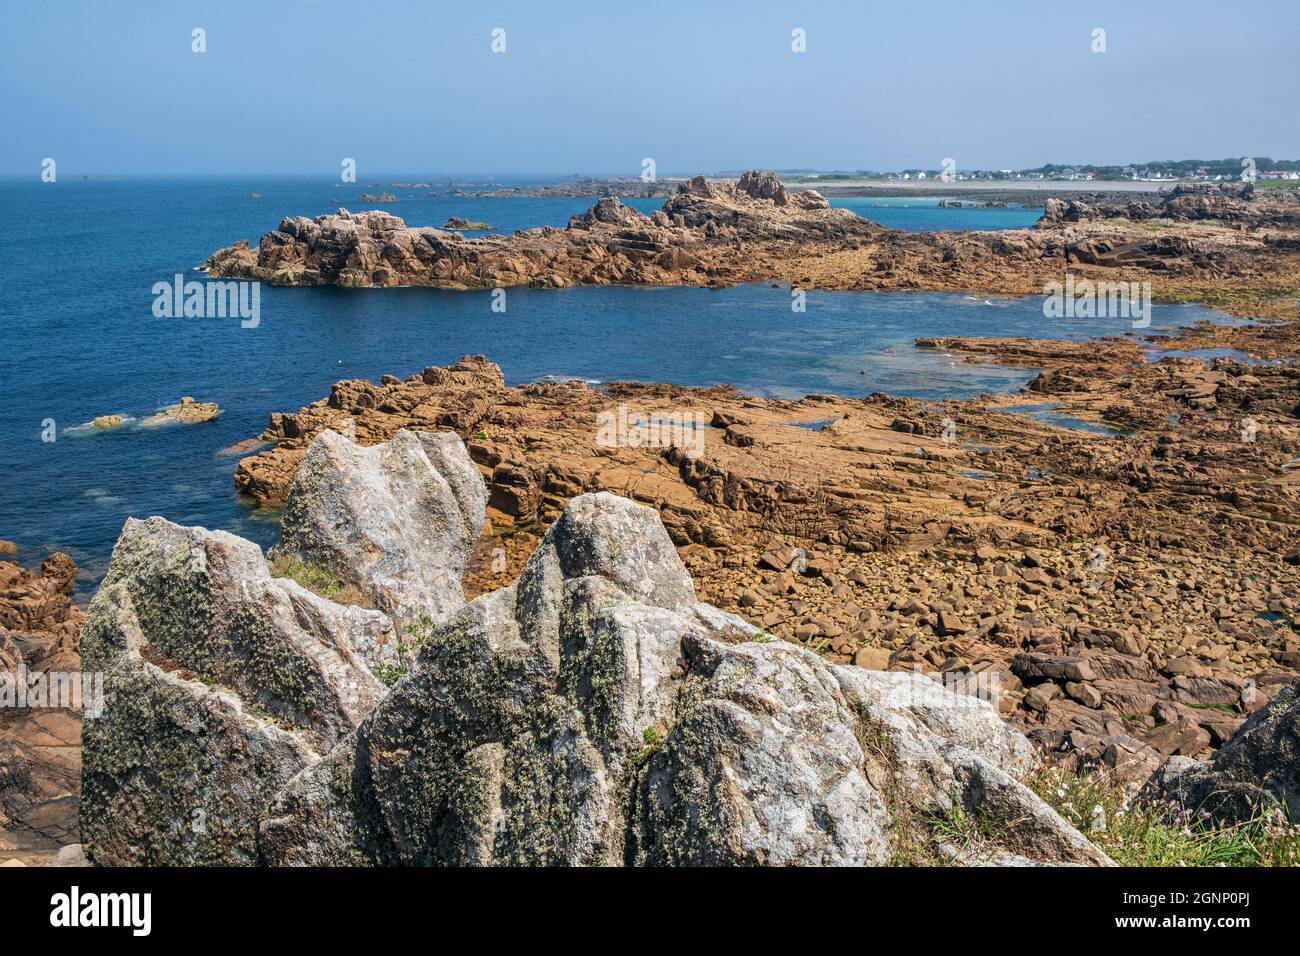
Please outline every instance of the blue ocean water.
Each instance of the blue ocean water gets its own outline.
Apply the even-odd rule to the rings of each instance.
[[[1032,227],[1042,213],[1042,207],[1010,206],[1003,208],[981,208],[970,205],[971,200],[963,200],[967,205],[957,209],[939,207],[937,197],[859,197],[830,199],[833,207],[848,209],[863,217],[893,228],[909,231],[949,231],[1017,229]]]
[[[491,292],[261,288],[261,325],[245,330],[236,319],[154,318],[152,285],[196,268],[214,249],[244,237],[254,242],[284,216],[366,207],[354,197],[375,188],[293,180],[0,181],[7,228],[0,236],[0,314],[0,437],[5,454],[0,493],[0,537],[18,542],[20,560],[34,564],[54,549],[69,552],[83,569],[82,595],[100,577],[125,517],[159,514],[178,522],[231,530],[267,545],[279,535],[275,517],[236,496],[231,478],[238,458],[222,450],[261,432],[271,411],[293,410],[321,398],[338,378],[406,375],[480,351],[499,363],[511,384],[552,376],[732,385],[781,398],[822,391],[861,396],[876,390],[931,399],[1016,390],[1031,376],[1027,371],[955,363],[949,356],[913,349],[913,338],[931,335],[1029,335],[1078,339],[1127,331],[1124,320],[1046,321],[1039,300],[988,299],[955,294],[808,292],[806,312],[792,313],[789,289],[757,285],[726,289],[604,287],[558,291],[510,289],[505,314],[491,311]],[[441,225],[450,214],[488,222],[502,232],[544,224],[561,225],[591,204],[587,199],[429,197],[424,190],[395,189],[400,201],[385,207],[416,225]],[[184,395],[220,403],[224,413],[213,423],[97,431],[79,428],[97,415],[122,414],[139,419]],[[1153,331],[1217,315],[1197,306],[1154,307]],[[902,220],[962,227],[974,211],[917,207],[925,219],[906,220],[913,207],[895,208]],[[658,208],[660,200],[632,200],[643,211]],[[41,440],[51,419],[57,440]]]

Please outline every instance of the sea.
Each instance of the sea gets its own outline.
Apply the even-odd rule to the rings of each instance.
[[[618,379],[735,386],[755,394],[795,398],[812,392],[860,396],[878,391],[935,400],[1017,392],[1033,371],[957,362],[949,355],[913,347],[919,336],[982,335],[1082,339],[1129,332],[1123,319],[1045,320],[1041,300],[947,293],[807,292],[803,312],[793,311],[790,289],[763,284],[722,289],[593,287],[556,290],[511,289],[496,310],[491,291],[290,289],[262,286],[256,328],[232,318],[161,318],[154,315],[154,284],[202,277],[196,270],[211,252],[242,238],[254,243],[284,217],[381,207],[415,225],[441,226],[451,215],[489,224],[497,234],[543,225],[562,226],[593,199],[482,195],[529,180],[506,183],[468,178],[403,180],[414,185],[342,184],[305,178],[0,180],[6,228],[0,233],[0,431],[0,537],[17,543],[17,560],[33,566],[54,550],[71,554],[81,569],[77,596],[87,598],[103,573],[125,518],[160,515],[179,523],[229,530],[269,547],[278,537],[278,514],[236,494],[232,478],[239,457],[229,447],[258,435],[274,411],[293,411],[324,396],[337,379],[409,374],[479,352],[501,365],[509,384],[577,377],[597,386]],[[1031,207],[941,209],[936,198],[832,200],[866,217],[903,230],[1015,229],[1030,226],[1041,212]],[[221,417],[209,423],[142,426],[141,420],[184,395],[221,405]],[[1154,305],[1149,333],[1165,333],[1196,320],[1226,318],[1198,305]],[[123,415],[127,424],[113,431],[87,427],[100,415]],[[385,190],[398,201],[375,207],[358,196]],[[662,206],[662,199],[629,198],[624,201],[648,213]]]

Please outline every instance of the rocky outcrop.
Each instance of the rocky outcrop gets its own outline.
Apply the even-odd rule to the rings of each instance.
[[[569,228],[589,230],[602,224],[625,226],[636,226],[649,225],[651,219],[634,208],[623,205],[616,196],[603,197],[588,211],[570,218]]]
[[[68,682],[77,682],[79,667],[79,636],[84,614],[71,598],[77,574],[76,564],[66,554],[54,553],[33,570],[11,562],[0,562],[0,866],[13,861],[31,866],[51,859],[61,847],[77,841],[77,797],[79,786],[80,736],[84,699],[72,693]],[[43,680],[47,689],[58,683],[70,696],[59,693],[42,706],[23,705],[16,697],[17,682],[26,680],[31,688],[33,679]],[[0,554],[18,549],[0,547]]]
[[[485,484],[456,433],[399,431],[383,445],[364,447],[328,429],[314,439],[295,474],[282,519],[282,539],[276,554],[330,570],[342,580],[355,585],[378,608],[404,627],[443,622],[465,602],[461,582],[483,526],[487,499]]]
[[[696,602],[690,579],[653,511],[609,494],[574,498],[514,584],[473,601],[433,636],[413,670],[355,732],[322,761],[303,771],[276,797],[261,828],[261,850],[271,864],[862,864],[887,862],[901,839],[895,814],[903,803],[923,820],[956,800],[1001,827],[1010,850],[1034,861],[1104,863],[1106,858],[1013,778],[1034,762],[1028,744],[984,702],[952,694],[921,675],[887,675],[836,666],[793,646],[771,641],[737,618]]]
[[[547,184],[522,191],[523,196],[545,198],[569,198],[618,196],[646,198],[657,197],[665,198],[675,192],[680,185],[679,181],[663,177],[648,181],[635,177],[618,177],[604,178],[585,177],[575,180]]]
[[[0,561],[0,637],[22,646],[21,652],[25,663],[33,669],[63,669],[65,664],[75,666],[77,651],[77,635],[81,622],[81,611],[72,605],[71,594],[77,578],[77,566],[69,556],[60,551],[47,556],[38,569],[29,570],[16,563]]]
[[[83,736],[81,835],[90,856],[98,864],[246,864],[256,861],[256,822],[266,801],[290,778],[350,732],[386,693],[371,668],[400,658],[390,622],[382,613],[336,604],[289,580],[273,578],[257,546],[227,533],[180,527],[160,518],[127,522],[117,543],[107,575],[90,606],[82,636],[83,668],[103,675],[106,700],[102,716],[86,724]]]
[[[210,275],[257,279],[283,285],[399,286],[415,285],[451,288],[486,288],[525,285],[556,287],[579,284],[692,282],[705,285],[734,267],[736,243],[856,242],[877,232],[878,228],[846,210],[831,210],[827,201],[814,191],[790,194],[772,173],[746,173],[737,185],[708,183],[702,176],[680,185],[661,210],[650,218],[607,195],[586,213],[573,217],[565,230],[545,227],[520,231],[509,237],[489,236],[470,238],[446,230],[407,227],[401,219],[379,211],[354,214],[344,210],[314,219],[287,218],[253,250],[244,242],[215,252],[205,265]],[[695,252],[699,246],[711,246],[717,265],[702,263]]]
[[[791,401],[746,396],[731,389],[619,383],[596,389],[577,382],[506,386],[498,368],[479,355],[401,379],[340,381],[328,397],[295,413],[275,414],[264,437],[276,446],[239,463],[237,486],[269,501],[281,500],[309,443],[325,429],[353,429],[360,444],[385,443],[400,429],[452,428],[462,435],[487,486],[493,538],[484,540],[470,565],[469,594],[503,586],[516,578],[544,528],[583,492],[609,491],[655,507],[705,599],[780,637],[817,649],[839,663],[860,661],[880,669],[943,671],[949,680],[1000,680],[1003,712],[1048,753],[1070,767],[1105,766],[1142,780],[1172,753],[1204,758],[1229,738],[1251,711],[1300,674],[1300,647],[1290,623],[1300,615],[1297,513],[1300,489],[1286,463],[1300,453],[1300,372],[1285,363],[1251,364],[1225,359],[1148,361],[1140,344],[1127,337],[1098,341],[932,338],[917,343],[960,360],[1045,369],[1013,413],[1001,398],[931,404],[877,395],[860,400],[819,395]],[[597,441],[602,421],[617,417],[698,416],[701,454],[689,457],[670,447],[605,447]],[[1276,324],[1190,329],[1195,345],[1290,354]],[[1088,670],[1055,673],[1016,661],[1086,657]],[[1243,442],[1240,423],[1246,415],[1259,427],[1255,442]],[[1121,423],[1131,434],[1102,433],[1101,421]],[[951,420],[957,440],[944,440],[944,418]]]
[[[1285,820],[1300,820],[1300,689],[1294,686],[1283,688],[1266,707],[1255,712],[1238,731],[1208,762],[1175,755],[1149,782],[1144,792],[1148,797],[1171,801],[1196,816],[1207,815],[1220,824],[1248,822],[1263,813],[1280,812]]]
[[[1102,197],[1049,199],[1038,229],[917,233],[887,229],[830,204],[815,190],[787,188],[772,172],[749,171],[733,184],[697,177],[675,184],[661,209],[648,216],[619,202],[616,190],[594,189],[601,199],[590,211],[573,217],[566,228],[539,227],[504,236],[469,236],[440,229],[408,227],[401,219],[381,211],[286,218],[253,249],[246,240],[216,251],[205,264],[210,275],[259,280],[279,285],[337,285],[353,287],[428,286],[455,289],[622,284],[730,285],[745,282],[787,282],[805,289],[934,289],[1037,294],[1066,268],[1077,268],[1097,279],[1159,280],[1162,295],[1200,294],[1209,278],[1220,291],[1226,283],[1294,289],[1300,272],[1300,202],[1281,194],[1252,199],[1178,192],[1117,207]],[[665,190],[661,182],[621,193],[632,196]]]
[[[1110,196],[1099,196],[1092,199],[1047,199],[1044,203],[1044,212],[1037,225],[1040,229],[1072,223],[1084,223],[1102,219],[1125,219],[1136,222],[1159,220],[1178,222],[1207,222],[1247,226],[1252,228],[1271,227],[1300,228],[1300,200],[1295,193],[1257,193],[1252,184],[1212,183],[1180,183],[1153,202],[1125,200]]]
[[[220,408],[216,403],[200,402],[189,396],[182,396],[178,403],[164,407],[157,412],[143,419],[140,424],[144,426],[152,426],[175,421],[189,424],[211,421],[219,416]]]
[[[452,216],[444,223],[443,229],[452,230],[463,230],[480,231],[489,230],[493,228],[490,224],[470,220],[462,217]]]
[[[108,698],[103,716],[86,729],[81,836],[93,863],[350,864],[871,864],[896,860],[919,844],[954,862],[982,862],[946,839],[936,821],[956,809],[979,820],[1001,862],[1107,864],[1106,857],[1016,780],[1036,762],[1028,743],[983,700],[953,693],[922,674],[886,674],[833,664],[697,600],[692,580],[654,510],[606,493],[571,500],[514,583],[466,604],[430,636],[410,670],[387,694],[369,670],[388,619],[379,612],[338,605],[270,574],[255,546],[227,534],[177,527],[159,518],[127,523],[82,634],[86,665],[105,672]]]

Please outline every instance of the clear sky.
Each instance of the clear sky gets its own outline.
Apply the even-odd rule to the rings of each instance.
[[[1300,159],[1300,10],[1297,0],[1061,3],[1057,0],[840,2],[745,0],[455,3],[450,0],[38,0],[6,4],[0,23],[0,173],[38,176],[43,157],[56,158],[59,175],[303,173],[337,178],[342,157],[354,157],[363,183],[383,174],[640,173],[642,158],[653,157],[661,175],[749,168],[935,168],[952,156],[960,169],[1036,166],[1048,161],[1105,163],[1250,155]],[[205,29],[207,53],[192,53],[191,30]],[[806,30],[806,53],[791,52],[793,29]],[[491,31],[505,29],[506,52],[493,54]],[[1106,53],[1093,53],[1092,32],[1106,30]]]

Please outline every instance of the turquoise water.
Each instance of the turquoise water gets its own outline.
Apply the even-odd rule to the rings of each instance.
[[[499,363],[511,384],[560,375],[605,382],[621,378],[696,384],[726,383],[781,398],[821,391],[861,396],[877,390],[935,400],[1016,391],[1032,372],[957,363],[948,355],[912,348],[914,337],[936,335],[1028,335],[1075,338],[1124,333],[1126,321],[1044,321],[1039,300],[986,299],[958,294],[808,293],[806,313],[792,313],[789,290],[757,285],[726,289],[600,287],[559,291],[509,290],[505,314],[491,311],[491,292],[261,288],[261,323],[246,330],[234,319],[159,319],[152,316],[152,285],[193,269],[214,249],[240,238],[254,240],[288,214],[317,215],[347,204],[368,187],[251,180],[0,182],[8,226],[0,238],[0,314],[6,331],[0,365],[0,436],[5,452],[0,493],[0,537],[17,541],[20,560],[32,564],[54,549],[68,551],[84,569],[83,591],[99,577],[125,517],[159,514],[176,521],[232,530],[265,544],[274,542],[278,525],[235,495],[231,478],[238,458],[221,450],[261,432],[271,411],[293,410],[322,397],[338,378],[406,375],[480,351]],[[543,224],[562,225],[590,200],[432,198],[395,189],[401,200],[388,208],[415,224],[441,225],[450,214],[488,222],[504,231]],[[146,415],[184,394],[219,403],[224,413],[213,423],[87,432],[82,426],[98,414]],[[1216,315],[1196,306],[1154,307],[1153,331]],[[929,210],[959,219],[969,211]],[[636,200],[642,209],[658,208],[658,200]],[[57,440],[41,440],[49,420]]]
[[[966,230],[995,230],[1031,228],[1042,214],[1042,207],[1009,206],[1005,208],[978,208],[967,204],[957,209],[938,207],[939,198],[909,197],[831,198],[832,206],[851,210],[861,216],[890,227],[909,231]],[[961,200],[968,204],[972,200]]]

